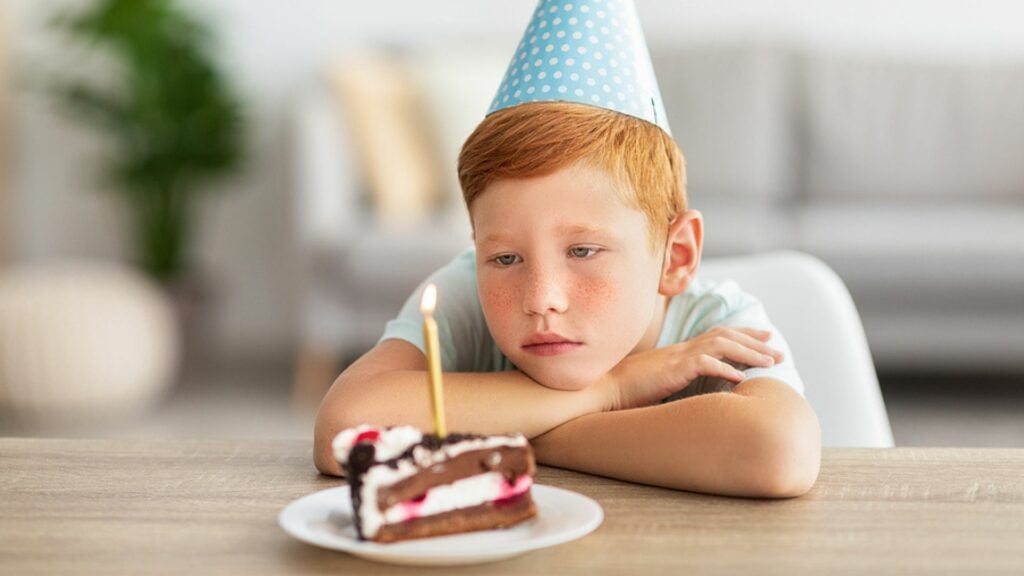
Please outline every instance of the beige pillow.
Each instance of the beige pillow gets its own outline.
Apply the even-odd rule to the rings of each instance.
[[[334,69],[333,84],[346,118],[368,188],[369,196],[376,218],[385,225],[405,226],[424,219],[434,210],[439,192],[438,162],[433,149],[417,85],[398,58],[383,54],[350,55]]]
[[[503,77],[511,53],[507,46],[497,47],[464,43],[425,48],[407,56],[404,60],[418,86],[438,161],[439,185],[443,204],[459,213],[463,211],[462,195],[457,175],[457,159],[465,140],[484,118]]]

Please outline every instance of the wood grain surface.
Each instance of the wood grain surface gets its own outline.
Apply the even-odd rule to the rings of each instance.
[[[606,519],[599,529],[583,539],[492,564],[455,568],[420,569],[379,564],[295,541],[277,526],[277,514],[291,501],[309,493],[342,484],[342,480],[318,475],[313,468],[310,443],[295,441],[199,441],[0,439],[0,574],[179,574],[484,574],[890,574],[1024,574],[1024,449],[825,449],[819,482],[808,496],[779,502],[709,496],[647,487],[550,468],[540,469],[537,482],[571,489],[596,499],[604,508]]]

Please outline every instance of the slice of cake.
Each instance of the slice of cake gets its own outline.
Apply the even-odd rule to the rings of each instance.
[[[449,434],[443,439],[410,426],[382,428],[364,425],[342,431],[333,442],[334,455],[344,469],[349,480],[355,523],[360,538],[381,543],[488,529],[510,527],[537,514],[530,492],[535,466],[533,451],[522,434],[489,436],[468,434]]]

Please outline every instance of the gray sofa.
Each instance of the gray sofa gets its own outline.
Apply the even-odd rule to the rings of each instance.
[[[1019,371],[1016,360],[1024,350],[1024,183],[1024,61],[976,63],[814,52],[774,46],[674,47],[651,45],[651,52],[675,136],[687,157],[691,206],[703,211],[707,224],[707,258],[792,248],[818,256],[835,269],[848,286],[860,311],[877,366],[881,369],[931,371]],[[400,227],[385,224],[373,211],[344,101],[325,86],[312,89],[297,111],[296,194],[306,348],[353,354],[374,343],[384,322],[427,273],[469,243],[468,227],[453,190],[430,214]],[[451,130],[437,141],[449,171],[458,139]],[[486,77],[503,72],[507,51],[496,50]],[[423,99],[444,98],[446,87],[427,82]],[[467,116],[475,122],[487,106],[484,100]]]

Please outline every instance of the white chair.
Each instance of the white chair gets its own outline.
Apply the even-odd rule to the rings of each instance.
[[[745,290],[761,300],[773,322],[786,337],[805,386],[805,396],[820,418],[823,446],[892,447],[892,433],[862,324],[851,297],[841,279],[822,261],[805,253],[787,251],[735,257],[709,258],[702,263],[700,277],[713,280],[733,279]]]

